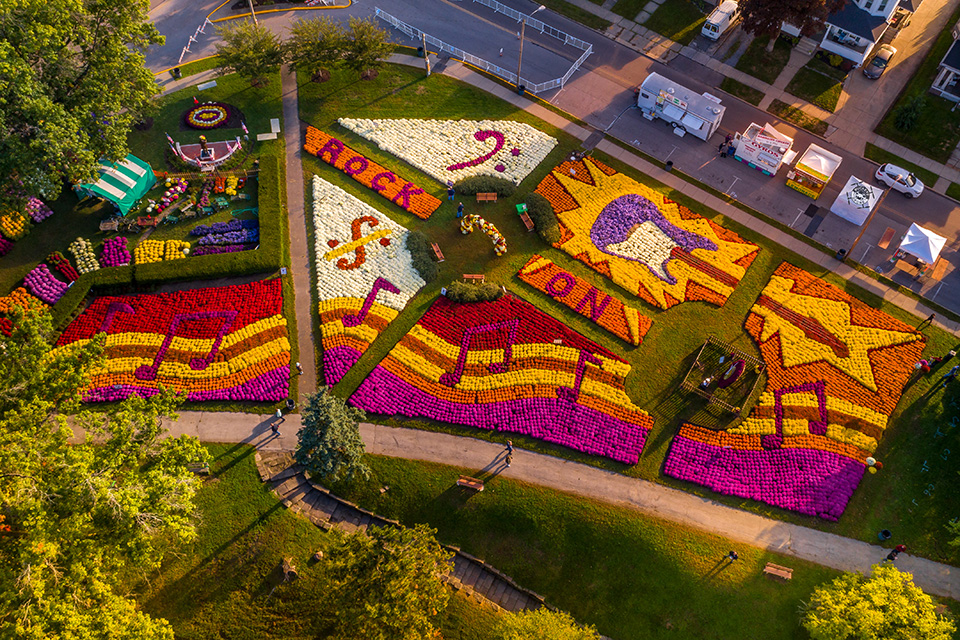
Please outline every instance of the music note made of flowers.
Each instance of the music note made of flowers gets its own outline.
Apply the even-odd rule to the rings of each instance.
[[[521,434],[629,464],[636,464],[654,419],[630,401],[623,382],[631,367],[627,362],[520,299],[506,295],[495,301],[459,304],[441,296],[361,384],[349,400],[352,405],[374,413],[412,417],[425,417],[448,423]]]
[[[744,275],[759,252],[759,247],[736,234],[674,202],[646,186],[588,156],[582,160],[564,161],[542,180],[536,190],[551,203],[560,225],[561,239],[556,246],[651,304],[666,309],[683,302],[700,300],[722,306]]]
[[[838,288],[790,264],[781,263],[751,309],[744,326],[757,343],[766,366],[767,382],[759,401],[746,420],[725,432],[684,423],[671,445],[663,467],[666,475],[703,485],[720,493],[755,499],[781,508],[836,521],[843,513],[866,468],[866,458],[874,453],[924,347],[925,337],[910,326],[866,305]]]
[[[312,183],[318,306],[323,354],[323,373],[326,384],[332,386],[338,382],[425,283],[413,266],[412,257],[406,246],[408,230],[372,207],[315,175]]]
[[[290,370],[290,347],[286,320],[283,314],[281,279],[276,279],[232,286],[130,296],[102,296],[95,299],[86,310],[65,329],[57,342],[56,350],[87,342],[97,333],[106,332],[105,361],[102,367],[92,372],[89,384],[81,391],[86,402],[116,401],[134,395],[149,397],[158,393],[160,385],[184,393],[190,401],[234,400],[255,401],[277,401],[287,398]]]

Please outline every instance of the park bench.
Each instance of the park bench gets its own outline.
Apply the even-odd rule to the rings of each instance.
[[[119,226],[119,220],[105,220],[101,221],[99,227],[100,231],[117,231]]]
[[[520,213],[520,217],[526,227],[528,232],[534,231],[534,223],[526,212]]]
[[[767,563],[763,571],[765,574],[781,578],[785,580],[791,580],[793,569],[771,563]]]
[[[432,243],[432,249],[435,255],[438,262],[444,262],[445,258],[438,244],[436,243]]]
[[[490,192],[486,193],[476,193],[476,203],[485,202],[497,202],[498,193],[494,192]]]
[[[463,281],[469,281],[475,283],[479,282],[481,283],[485,282],[485,274],[463,274]]]
[[[474,490],[480,492],[484,490],[484,481],[465,475],[460,475],[456,484],[458,486]]]

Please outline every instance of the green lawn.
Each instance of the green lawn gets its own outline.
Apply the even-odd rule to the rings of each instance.
[[[786,91],[819,107],[831,112],[835,111],[840,96],[842,92],[843,84],[846,74],[835,69],[817,58],[813,58],[810,62],[799,70],[787,86]]]
[[[611,10],[615,13],[632,21],[646,5],[649,0],[618,0]]]
[[[960,200],[960,185],[951,182],[946,191],[946,195],[956,200]]]
[[[925,169],[875,145],[867,142],[864,156],[867,158],[881,164],[886,163],[891,163],[904,168],[912,172],[928,187],[933,187],[939,178],[937,174],[929,170]]]
[[[218,61],[216,54],[196,61],[187,63],[180,66],[181,73],[182,77],[186,77],[200,73],[216,67]]]
[[[612,23],[590,12],[564,0],[543,0],[539,3],[544,5],[549,9],[593,29],[600,31],[606,30]],[[602,2],[598,3],[594,0],[595,4],[602,4]]]
[[[720,85],[721,89],[755,106],[759,105],[764,96],[763,92],[731,78],[724,78]]]
[[[937,76],[940,63],[953,41],[951,30],[960,17],[960,7],[954,11],[929,53],[875,130],[878,134],[944,164],[960,141],[960,113],[953,111],[956,103],[930,94],[929,90]],[[908,131],[899,130],[895,125],[897,110],[918,96],[922,96],[925,106],[916,124]]]
[[[705,19],[705,15],[702,9],[689,0],[665,0],[648,19],[644,22],[643,26],[684,45],[689,45],[700,31]]]
[[[773,84],[789,60],[791,48],[790,44],[782,38],[777,39],[772,54],[765,51],[770,37],[762,36],[754,39],[750,44],[735,66],[735,68],[759,79],[769,84]]]
[[[818,135],[822,136],[826,134],[828,127],[828,123],[812,116],[807,115],[805,112],[779,100],[774,99],[767,111],[783,119],[799,126]]]

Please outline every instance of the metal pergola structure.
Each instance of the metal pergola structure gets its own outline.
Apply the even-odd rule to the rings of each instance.
[[[737,415],[741,413],[742,407],[747,405],[754,393],[761,375],[765,369],[765,364],[757,358],[743,352],[730,344],[711,335],[701,347],[694,361],[680,385],[684,390],[692,392],[705,399],[711,404]],[[737,407],[722,399],[717,397],[715,393],[702,389],[699,383],[691,379],[697,371],[702,371],[706,364],[701,360],[704,356],[704,351],[709,346],[713,346],[735,358],[741,359],[756,372],[756,376],[740,407]]]

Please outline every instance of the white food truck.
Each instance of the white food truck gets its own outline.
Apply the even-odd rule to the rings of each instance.
[[[701,31],[702,35],[712,40],[717,40],[735,21],[738,15],[739,9],[737,2],[734,0],[725,0],[710,13],[705,22]]]
[[[752,122],[744,132],[736,134],[734,143],[735,147],[734,158],[739,161],[770,176],[775,175],[782,164],[791,162],[797,153],[792,150],[793,139],[779,132],[770,124],[760,125]]]
[[[688,133],[705,141],[718,129],[725,110],[719,98],[708,93],[699,94],[656,73],[650,73],[640,86],[637,93],[637,105],[645,118],[652,121],[657,118],[663,119],[673,125],[675,134],[681,137]]]

